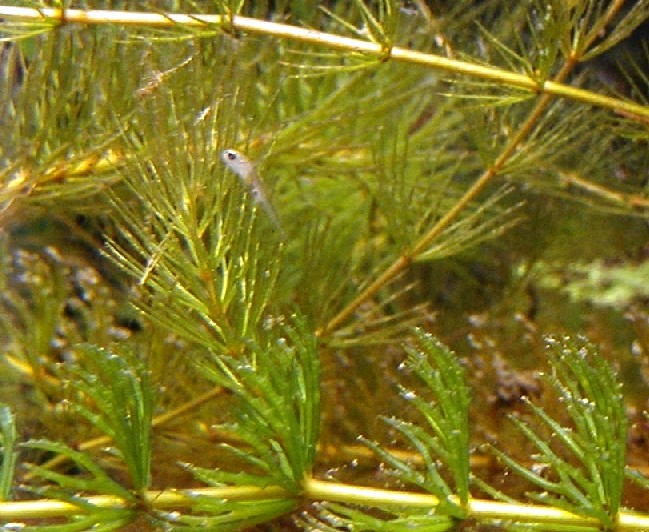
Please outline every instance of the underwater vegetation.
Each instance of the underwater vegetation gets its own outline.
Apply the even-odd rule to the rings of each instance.
[[[649,251],[647,1],[395,1],[91,1],[75,3],[8,2],[0,7],[0,124],[0,362],[0,522],[6,530],[481,530],[648,530]]]

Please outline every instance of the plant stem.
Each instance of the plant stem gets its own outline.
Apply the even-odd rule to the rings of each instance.
[[[568,59],[554,81],[542,81],[526,75],[399,47],[389,49],[389,60],[420,65],[434,69],[488,80],[497,84],[524,89],[539,94],[539,101],[517,133],[490,167],[486,169],[464,195],[410,250],[399,257],[353,300],[318,331],[318,336],[323,337],[333,332],[341,325],[364,303],[395,278],[449,226],[467,206],[497,175],[523,140],[527,137],[554,97],[562,97],[609,109],[638,120],[649,118],[649,107],[592,92],[562,83],[578,62],[582,51],[587,49],[600,31],[607,26],[623,4],[623,0],[617,0],[610,5],[607,12]],[[68,23],[141,25],[171,27],[181,25],[196,27],[227,26],[233,29],[315,44],[332,49],[344,50],[382,57],[386,57],[386,50],[379,44],[284,24],[238,16],[190,14],[166,14],[124,11],[30,8],[0,6],[0,16]]]
[[[138,26],[175,27],[179,26],[212,28],[218,26],[323,46],[327,48],[366,54],[386,58],[386,50],[378,43],[336,35],[301,27],[238,16],[170,13],[166,14],[128,11],[35,8],[0,6],[0,16],[49,22],[92,24],[117,24]],[[390,49],[388,58],[393,61],[415,64],[439,70],[487,80],[503,86],[516,87],[536,93],[562,97],[633,115],[649,118],[649,107],[596,93],[561,83],[562,77],[551,81],[544,81],[525,75],[493,67],[448,58],[395,46]],[[609,13],[615,12],[623,2],[619,0],[609,8]],[[603,19],[602,26],[612,18],[607,14]]]
[[[406,269],[412,261],[430,245],[459,215],[466,207],[491,181],[500,171],[519,146],[532,131],[554,98],[554,94],[545,90],[527,118],[490,167],[485,170],[482,174],[457,202],[453,206],[412,248],[409,252],[402,255],[394,262],[374,281],[336,315],[318,332],[318,336],[324,336],[333,332],[349,318],[363,303],[375,295],[383,286],[391,281]],[[573,50],[573,52],[556,76],[554,82],[546,82],[543,87],[554,86],[563,87],[562,83],[579,62],[580,50]],[[619,0],[612,4],[600,23],[603,28],[621,7],[623,1]],[[586,50],[596,37],[597,32],[592,32],[590,39],[581,44],[581,50]],[[649,112],[649,107],[644,109]]]
[[[0,501],[0,522],[5,522],[26,519],[45,518],[69,516],[92,513],[97,508],[127,509],[131,504],[119,497],[103,495],[83,499],[94,507],[82,507],[63,501],[52,499],[44,499],[32,501],[22,501],[12,502]],[[230,501],[248,501],[290,498],[290,495],[284,489],[274,486],[263,488],[252,486],[240,486],[236,487],[190,489],[175,491],[177,490],[149,491],[144,493],[144,497],[152,507],[158,509],[191,507],[195,502],[194,497],[198,495],[210,496],[216,499],[226,499]]]
[[[415,257],[421,253],[453,222],[466,207],[491,181],[500,171],[519,145],[527,136],[541,117],[553,98],[551,94],[543,94],[528,117],[491,166],[485,170],[482,174],[465,193],[412,248],[409,252],[400,256],[374,281],[327,323],[325,327],[318,332],[319,336],[324,336],[333,332],[349,318],[363,303],[372,297],[385,285],[395,278],[407,268]],[[568,61],[556,78],[560,80],[564,79],[573,67],[575,63]]]
[[[427,494],[383,489],[306,479],[303,486],[303,497],[310,500],[361,504],[372,507],[391,507],[433,509],[439,502],[437,498]],[[597,520],[580,516],[549,506],[497,502],[479,499],[469,499],[467,510],[469,517],[480,520],[486,519],[577,526],[599,526]],[[248,501],[290,498],[286,491],[276,486],[261,488],[253,486],[239,486],[235,487],[180,490],[149,491],[144,494],[152,508],[165,509],[189,507],[195,503],[195,496],[200,495],[232,501]],[[129,508],[128,504],[122,499],[112,496],[97,496],[84,499],[92,506],[82,507],[62,501],[46,499],[35,501],[0,502],[0,523],[27,519],[60,517],[91,513],[97,508]],[[619,513],[616,530],[649,530],[649,515],[624,511]]]

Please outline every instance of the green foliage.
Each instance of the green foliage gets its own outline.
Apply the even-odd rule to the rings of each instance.
[[[411,390],[401,387],[401,395],[423,415],[427,425],[423,426],[393,418],[384,418],[385,422],[404,436],[409,445],[421,456],[426,468],[424,472],[419,471],[406,461],[391,454],[376,443],[365,441],[378,455],[381,459],[394,468],[394,473],[401,482],[417,485],[440,499],[437,512],[462,519],[466,517],[469,494],[469,422],[468,418],[469,392],[465,382],[464,370],[453,353],[429,335],[420,331],[417,336],[418,348],[407,347],[409,356],[403,367],[410,370],[421,380],[432,397],[432,401]],[[449,471],[453,482],[449,484],[440,471],[442,465]]]
[[[154,522],[164,528],[170,528],[174,530],[205,530],[234,531],[243,530],[256,524],[263,523],[295,510],[296,502],[290,498],[283,498],[266,500],[262,499],[249,501],[233,501],[206,496],[191,496],[193,514],[181,514],[177,512],[156,512]]]
[[[119,354],[94,346],[80,346],[81,365],[67,365],[62,372],[63,380],[68,382],[77,395],[71,399],[71,408],[112,440],[115,446],[112,450],[124,463],[129,473],[133,488],[138,494],[150,487],[151,477],[151,424],[154,405],[153,392],[145,362],[132,352],[124,350]],[[123,490],[118,495],[125,495]]]
[[[564,343],[551,339],[549,352],[552,371],[546,377],[573,423],[573,427],[563,426],[543,409],[528,401],[536,420],[553,434],[549,440],[529,423],[519,418],[511,419],[538,451],[532,458],[538,465],[530,470],[519,464],[501,451],[493,450],[504,463],[543,491],[530,494],[533,499],[585,516],[596,518],[607,527],[613,527],[620,506],[624,476],[627,422],[623,400],[613,369],[593,348],[584,342],[567,339]]]
[[[619,18],[615,27],[615,31],[610,32],[605,38],[600,40],[597,44],[589,49],[584,55],[584,59],[588,59],[600,55],[621,42],[628,37],[646,21],[649,14],[649,5],[645,2],[638,2],[628,6],[623,7],[627,9],[621,9],[621,4],[614,4],[607,9],[614,11]],[[572,25],[576,27],[580,26],[580,20],[585,15],[591,20],[589,40],[599,33],[602,24],[598,20],[602,21],[601,10],[604,8],[596,3],[584,3],[571,13]],[[564,6],[564,12],[567,11]]]
[[[350,529],[367,532],[442,532],[454,528],[454,522],[449,516],[441,515],[431,515],[429,511],[416,512],[411,509],[406,510],[402,513],[395,509],[383,510],[386,516],[377,517],[356,509],[333,503],[326,503],[319,505],[318,519],[308,516],[303,519],[303,527],[308,530],[317,530],[325,532],[332,532],[343,529]]]
[[[106,41],[119,38],[115,30],[88,32],[57,32],[50,26],[49,34],[22,42],[5,68],[18,70],[18,79],[12,78],[14,87],[6,87],[7,102],[1,118],[5,134],[0,150],[4,162],[0,168],[3,184],[0,190],[0,205],[15,217],[28,205],[51,209],[52,216],[65,209],[66,204],[75,204],[79,212],[102,212],[103,202],[98,200],[97,194],[116,182],[115,170],[105,164],[108,160],[111,167],[118,159],[109,148],[115,133],[114,129],[105,125],[112,120],[113,112],[106,106],[99,105],[97,99],[107,98],[120,109],[133,104],[133,87],[124,85],[120,91],[114,90],[115,76],[130,84],[126,74],[134,59],[124,45],[105,46]],[[25,76],[29,64],[29,83],[20,83],[19,79]],[[100,64],[113,64],[111,69],[94,68]],[[80,199],[93,197],[94,201],[83,204]],[[94,92],[97,96],[92,98],[81,97]]]
[[[622,11],[623,2],[503,1],[427,2],[282,0],[277,2],[96,1],[86,2],[92,9],[149,9],[147,25],[127,10],[93,24],[76,25],[75,12],[39,11],[32,23],[1,12],[3,37],[16,41],[0,50],[0,222],[0,342],[3,370],[0,425],[3,456],[0,498],[17,497],[16,484],[63,504],[39,530],[111,530],[142,520],[165,530],[238,530],[276,520],[316,530],[445,530],[470,519],[519,528],[578,530],[628,525],[629,513],[621,509],[627,419],[616,373],[593,346],[578,341],[551,342],[548,384],[559,404],[524,400],[532,416],[512,418],[524,447],[498,427],[496,455],[533,487],[534,514],[492,479],[474,481],[483,494],[510,504],[472,498],[474,442],[493,430],[480,418],[469,432],[470,395],[488,414],[518,407],[516,394],[501,394],[508,371],[495,371],[497,383],[484,377],[497,359],[525,365],[536,353],[554,308],[537,294],[537,282],[556,291],[566,280],[540,267],[558,256],[556,270],[586,277],[566,285],[577,297],[604,304],[621,307],[644,297],[644,266],[611,268],[600,259],[633,256],[646,234],[647,106],[612,94],[626,87],[603,87],[588,76],[616,45],[647,21],[649,2],[642,0]],[[252,161],[287,234],[278,233],[247,187],[221,163],[222,149],[244,152]],[[139,314],[129,335],[117,327],[120,304],[128,298]],[[391,489],[369,488],[348,473],[363,470],[368,445],[381,462],[361,481]],[[16,520],[40,518],[37,501],[24,501]],[[637,369],[622,352],[609,349],[624,377]],[[582,222],[591,207],[600,211],[607,233]],[[30,438],[19,453],[30,472],[15,467],[17,440]],[[350,442],[359,431],[370,435],[362,449]],[[646,83],[646,75],[627,82],[638,93]],[[646,477],[629,470],[626,474],[646,490]],[[482,298],[464,297],[466,285],[476,286]],[[199,14],[179,17],[157,16],[167,10]],[[525,341],[509,333],[525,323]],[[643,515],[629,527],[649,529]],[[513,389],[531,394],[524,380]]]
[[[50,484],[42,488],[34,488],[35,493],[51,498],[64,501],[78,507],[80,515],[71,517],[68,523],[38,529],[66,532],[73,532],[79,530],[99,529],[104,530],[116,530],[133,521],[137,514],[129,508],[99,508],[83,496],[79,495],[92,493],[111,494],[121,498],[114,502],[126,501],[137,502],[132,493],[118,482],[112,479],[109,473],[90,459],[88,455],[82,452],[76,451],[61,443],[42,440],[32,440],[22,445],[25,447],[55,453],[68,459],[77,466],[82,473],[78,475],[73,475],[53,472],[41,466],[31,465],[30,470],[39,477],[59,487]]]
[[[82,491],[92,493],[112,494],[130,500],[134,498],[132,493],[110,477],[109,473],[91,460],[87,454],[75,450],[63,444],[44,440],[32,440],[23,444],[24,448],[33,448],[60,454],[70,459],[73,463],[90,476],[85,475],[76,477],[51,471],[33,464],[30,468],[34,473],[43,478],[57,483],[60,487],[69,490],[65,500],[75,501],[80,504],[84,504],[82,499],[71,494]],[[45,492],[53,493],[48,487]],[[59,492],[58,497],[64,496]]]
[[[357,5],[363,19],[364,29],[367,33],[371,41],[380,45],[387,55],[393,43],[398,29],[398,24],[400,9],[399,1],[391,0],[380,0],[377,4],[377,15],[373,14],[371,9],[361,0],[354,0]]]
[[[18,453],[15,449],[17,434],[14,417],[8,405],[0,405],[0,440],[2,455],[2,460],[0,468],[0,500],[7,500],[10,498],[14,477],[15,468],[18,457]]]
[[[223,427],[237,436],[241,444],[222,447],[253,468],[252,473],[219,471],[190,467],[198,478],[213,485],[233,485],[280,486],[293,495],[299,494],[302,482],[312,471],[318,437],[320,413],[320,370],[315,338],[304,322],[296,317],[293,324],[282,326],[280,335],[275,334],[264,346],[250,344],[250,352],[237,358],[216,356],[207,359],[201,366],[208,378],[232,392],[236,398],[234,423]]]
[[[628,478],[640,486],[645,490],[649,490],[649,477],[646,476],[639,471],[635,469],[627,467],[625,471],[626,477]]]
[[[501,189],[472,212],[452,225],[436,239],[434,244],[416,256],[416,261],[423,261],[443,258],[460,254],[464,250],[478,245],[503,234],[510,229],[520,220],[515,217],[515,213],[521,207],[521,203],[504,209],[498,204],[510,191],[506,189]]]
[[[273,229],[263,223],[253,204],[245,201],[242,189],[231,176],[223,177],[223,168],[219,169],[220,179],[214,177],[214,163],[219,160],[216,145],[198,146],[206,139],[194,138],[198,153],[189,154],[184,145],[176,148],[169,144],[170,153],[163,153],[164,160],[139,160],[134,168],[127,168],[126,182],[137,197],[146,198],[145,210],[117,196],[111,199],[123,218],[122,245],[115,240],[108,245],[111,256],[126,272],[134,277],[144,293],[135,303],[146,316],[166,329],[173,331],[181,337],[209,348],[226,352],[242,338],[253,334],[262,320],[277,277],[282,249],[279,241],[269,236]],[[180,165],[187,157],[199,159],[196,165]]]
[[[646,298],[648,294],[649,266],[646,262],[634,264],[608,265],[600,261],[586,264],[577,263],[564,267],[554,268],[550,265],[540,265],[539,269],[544,276],[544,285],[562,290],[568,293],[570,297],[576,301],[586,301],[601,306],[623,309]]]

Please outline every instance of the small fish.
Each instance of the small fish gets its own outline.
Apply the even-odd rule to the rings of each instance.
[[[242,182],[247,187],[255,202],[259,204],[264,210],[281,234],[285,235],[278,216],[276,212],[268,200],[261,181],[259,177],[254,164],[244,155],[232,149],[227,149],[222,152],[221,157],[226,166],[231,170],[238,175]]]

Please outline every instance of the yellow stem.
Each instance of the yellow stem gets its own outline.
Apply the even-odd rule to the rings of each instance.
[[[539,90],[540,98],[524,122],[496,159],[453,206],[410,250],[399,257],[376,279],[359,294],[323,327],[317,332],[318,336],[325,336],[333,332],[348,319],[366,301],[372,297],[385,285],[402,273],[416,257],[427,249],[430,245],[460,214],[483,190],[501,170],[518,147],[531,132],[555,96],[551,88],[569,89],[562,83],[578,63],[579,51],[575,51],[568,59],[556,76],[554,81],[545,82]],[[612,4],[607,13],[602,19],[602,24],[607,23],[615,14],[620,7],[620,0]],[[594,33],[582,46],[582,50],[587,49],[596,36]],[[578,94],[590,92],[570,88],[574,98],[579,100]],[[475,75],[486,67],[476,67]],[[649,108],[644,108],[645,112],[649,112]],[[391,57],[395,58],[394,49]],[[510,77],[516,75],[509,73]],[[601,97],[607,100],[611,98]]]
[[[325,336],[334,331],[348,319],[363,303],[372,297],[385,285],[402,273],[410,263],[432,243],[459,215],[467,206],[491,181],[494,176],[500,171],[519,145],[531,131],[536,123],[552,100],[552,96],[548,94],[543,94],[526,120],[495,161],[473,184],[465,193],[412,248],[411,250],[398,258],[374,281],[327,323],[325,327],[318,331],[318,336]],[[568,62],[557,76],[557,79],[564,79],[575,64]]]
[[[458,202],[411,250],[400,257],[317,333],[321,337],[334,331],[352,315],[360,305],[374,295],[384,286],[405,270],[415,257],[429,246],[431,242],[445,230],[503,167],[505,163],[532,129],[553,97],[562,97],[613,110],[624,115],[641,119],[649,117],[649,107],[599,94],[561,83],[578,62],[577,55],[570,57],[554,81],[542,81],[527,75],[393,46],[389,51],[390,60],[414,64],[438,70],[479,78],[503,85],[530,91],[541,95],[540,99],[529,117],[490,168],[485,171]],[[382,45],[369,41],[345,37],[300,27],[240,16],[189,14],[168,14],[120,11],[8,7],[0,7],[0,16],[55,21],[63,23],[112,24],[174,27],[178,25],[206,27],[225,26],[233,29],[304,42],[329,48],[385,57],[386,51]],[[608,23],[622,4],[622,0],[615,0],[601,21],[602,27]],[[585,50],[597,35],[593,33],[580,46]]]
[[[115,24],[139,26],[173,27],[178,26],[212,28],[223,27],[318,45],[331,49],[343,50],[381,57],[385,57],[386,51],[381,45],[374,42],[331,34],[306,28],[246,17],[220,15],[134,12],[129,11],[38,8],[0,6],[0,17],[37,20],[49,22],[92,24]],[[394,61],[414,64],[491,81],[498,84],[519,88],[537,93],[558,96],[642,117],[649,117],[649,107],[592,92],[555,81],[542,81],[529,76],[497,68],[453,59],[400,47],[394,47],[389,50],[389,58]]]
[[[430,494],[391,490],[331,482],[307,478],[303,485],[302,498],[309,500],[360,504],[371,507],[390,507],[434,509],[440,500]],[[598,521],[549,506],[499,502],[480,499],[470,499],[467,506],[468,517],[476,519],[487,519],[531,523],[598,527]],[[210,497],[216,500],[241,501],[253,501],[279,499],[288,499],[292,496],[277,485],[261,488],[254,486],[206,488],[180,490],[148,491],[144,495],[147,502],[153,509],[190,508],[195,502],[195,496],[200,495]],[[34,501],[0,502],[0,522],[6,522],[30,519],[60,517],[91,513],[97,508],[128,508],[132,505],[122,499],[114,496],[86,497],[89,507],[83,507],[57,500],[45,499]],[[616,530],[649,530],[649,515],[635,512],[621,511],[618,516]]]

